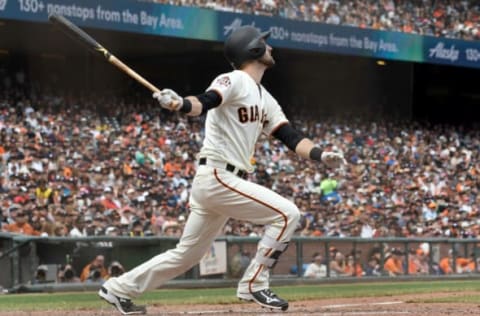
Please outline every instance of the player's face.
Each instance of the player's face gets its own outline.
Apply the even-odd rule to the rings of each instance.
[[[259,60],[261,63],[267,66],[267,68],[270,68],[275,65],[275,61],[271,54],[272,52],[272,47],[267,44],[266,45],[266,50],[264,54]]]

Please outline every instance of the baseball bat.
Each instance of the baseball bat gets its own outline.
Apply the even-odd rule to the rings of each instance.
[[[60,15],[56,14],[51,14],[48,19],[52,23],[58,27],[65,33],[72,38],[84,44],[93,51],[97,52],[105,57],[107,60],[109,62],[134,79],[141,84],[153,92],[158,92],[161,90],[155,86],[132,69],[112,54],[104,47],[101,45],[93,38],[81,29],[66,18]]]

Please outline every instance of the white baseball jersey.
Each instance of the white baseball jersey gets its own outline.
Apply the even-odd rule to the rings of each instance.
[[[205,128],[206,132],[204,142],[199,157],[209,157],[216,160],[225,161],[241,169],[252,173],[253,169],[250,160],[254,153],[255,144],[262,132],[269,135],[279,126],[288,121],[276,99],[261,85],[256,83],[249,74],[239,70],[234,71],[220,75],[214,80],[207,90],[216,90],[222,98],[222,103],[217,107],[208,111]]]

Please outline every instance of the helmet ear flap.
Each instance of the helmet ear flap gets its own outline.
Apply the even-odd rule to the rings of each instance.
[[[262,57],[266,50],[266,47],[264,46],[262,47],[256,47],[249,49],[250,54],[252,58],[250,59],[256,59]]]
[[[262,57],[266,50],[266,46],[265,39],[269,37],[270,32],[260,33],[254,26],[243,26],[236,29],[227,39],[224,47],[225,55],[230,64],[235,68],[241,67],[246,61],[258,59],[258,58]]]

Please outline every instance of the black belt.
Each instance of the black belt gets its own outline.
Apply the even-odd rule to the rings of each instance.
[[[225,167],[226,170],[235,174],[239,177],[245,179],[246,179],[248,174],[247,172],[243,170],[239,170],[235,173],[236,166],[235,168],[235,166],[228,163],[227,164],[226,162]],[[207,165],[207,158],[204,157],[199,159],[199,165]]]

